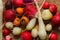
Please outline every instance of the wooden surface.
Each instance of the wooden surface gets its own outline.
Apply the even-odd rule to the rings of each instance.
[[[60,0],[45,0],[48,1],[53,4],[56,3],[58,10],[60,12]],[[54,32],[57,32],[59,37],[58,37],[58,40],[60,40],[60,31],[56,28],[53,29]],[[3,13],[0,13],[0,25],[2,25],[2,15]],[[43,2],[43,0],[37,0],[39,5],[41,5],[42,2]],[[2,40],[2,31],[0,31],[0,40]],[[3,5],[6,0],[3,0]],[[0,9],[0,12],[1,12],[1,9]],[[2,0],[1,0],[2,1]],[[1,27],[0,27],[1,28]],[[2,29],[1,30],[2,30]],[[17,39],[16,40],[17,40]]]

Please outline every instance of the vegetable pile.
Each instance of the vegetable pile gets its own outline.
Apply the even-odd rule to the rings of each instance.
[[[35,39],[36,40],[37,37],[41,38],[38,40],[42,39],[40,40],[45,40],[46,39],[47,40],[47,38],[50,40],[58,40],[58,33],[53,30],[55,26],[57,29],[60,25],[60,15],[57,9],[57,6],[54,4],[52,4],[44,0],[41,6],[39,8],[39,6],[36,0],[16,0],[10,1],[12,0],[7,0],[5,4],[5,9],[3,13],[3,25],[4,23],[3,32],[3,40],[13,40],[13,38],[14,36],[14,38],[18,36],[17,40],[18,39],[25,40],[31,40]],[[13,35],[13,36],[12,38],[11,35]],[[49,21],[48,23],[46,22]],[[49,36],[48,34],[49,32]],[[42,10],[41,11],[41,9],[42,9]]]

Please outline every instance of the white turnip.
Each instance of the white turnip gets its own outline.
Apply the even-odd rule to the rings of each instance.
[[[38,35],[38,31],[35,27],[34,30],[33,28],[31,32],[32,36],[32,37],[36,38]]]
[[[7,27],[5,28],[12,29],[13,29],[13,25],[14,26],[12,22],[6,22],[5,26]]]
[[[47,32],[48,31],[52,31],[52,25],[51,24],[47,24],[45,28]]]
[[[19,35],[21,32],[22,31],[21,28],[17,27],[14,27],[12,31],[13,35]]]
[[[43,20],[50,20],[52,17],[53,16],[49,9],[46,9],[42,11],[42,16]]]

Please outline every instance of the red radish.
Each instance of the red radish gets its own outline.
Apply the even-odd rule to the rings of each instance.
[[[6,0],[5,7],[7,9],[12,9],[12,0]]]
[[[58,40],[58,36],[56,32],[55,34],[54,32],[50,34],[49,37],[50,40]]]
[[[10,9],[6,10],[4,12],[4,20],[7,21],[13,21],[15,18],[16,17],[14,11]]]
[[[27,32],[22,32],[20,36],[21,39],[24,40],[32,40],[32,36],[31,33],[26,31]]]
[[[24,7],[24,11],[26,15],[26,16],[30,17],[34,17],[36,13],[37,10],[36,10],[35,6],[31,4],[27,4],[25,8]]]
[[[8,35],[3,39],[6,40],[12,40],[12,37],[9,35]]]
[[[53,26],[58,26],[60,23],[60,16],[58,12],[57,11],[56,15],[53,16],[51,22]]]
[[[55,4],[52,4],[52,6],[51,4],[49,8],[52,13],[55,13],[57,10],[57,8]]]
[[[13,3],[15,7],[19,7],[23,5],[23,3],[24,5],[23,0],[13,0]]]
[[[11,32],[7,29],[4,29],[3,31],[3,35],[7,35]]]
[[[49,8],[50,4],[49,2],[45,2],[42,8],[46,9]]]

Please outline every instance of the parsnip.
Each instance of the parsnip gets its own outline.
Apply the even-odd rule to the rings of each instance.
[[[41,16],[41,14],[38,4],[36,0],[34,0],[35,3],[37,7],[38,12],[38,16],[39,26],[39,36],[41,40],[42,40],[46,39],[47,35],[45,28],[45,26],[43,20]],[[45,0],[44,1],[42,5],[44,4]],[[41,7],[42,9],[42,6]]]

